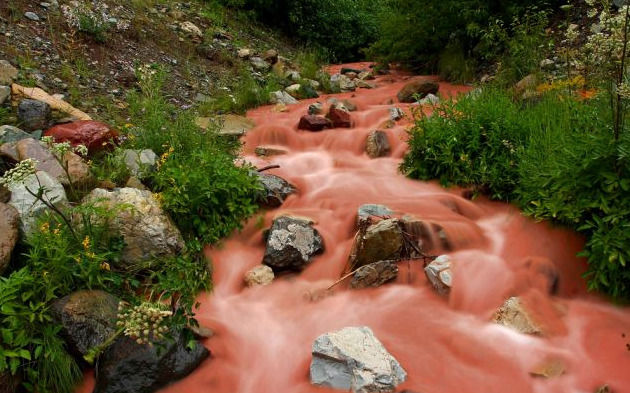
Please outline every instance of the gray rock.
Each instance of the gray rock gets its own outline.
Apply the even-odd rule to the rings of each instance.
[[[0,144],[20,141],[20,140],[24,139],[28,139],[32,138],[32,135],[16,127],[14,127],[9,125],[0,126]]]
[[[387,156],[390,153],[391,149],[387,135],[384,131],[376,130],[369,133],[366,142],[366,152],[370,158],[375,158]]]
[[[28,19],[34,21],[39,21],[40,19],[40,18],[36,13],[32,12],[25,12],[24,16]]]
[[[312,348],[313,357],[310,367],[311,384],[358,393],[393,392],[398,385],[406,380],[407,375],[398,362],[383,346],[369,327],[348,327],[335,332],[325,334],[318,337],[314,342]]]
[[[271,208],[279,207],[285,200],[288,196],[296,192],[296,188],[281,177],[269,174],[260,173],[256,173],[262,183],[264,190],[264,194],[259,202],[262,207]]]
[[[259,265],[254,268],[248,271],[245,275],[244,280],[248,287],[266,286],[271,284],[274,280],[275,276],[271,267],[264,265]]]
[[[184,241],[179,231],[162,209],[151,192],[132,188],[121,188],[110,191],[98,188],[90,193],[83,202],[101,204],[109,208],[120,207],[115,210],[115,216],[111,225],[113,230],[123,236],[125,244],[122,255],[121,260],[116,263],[116,267],[127,270],[131,270],[148,268],[159,259],[168,258],[178,255],[184,249]]]
[[[501,325],[508,327],[518,332],[526,334],[541,334],[542,330],[539,324],[534,319],[518,297],[512,297],[506,301],[500,309],[494,314],[494,322]]]
[[[301,78],[301,76],[298,71],[292,70],[287,70],[284,74],[284,78],[292,82],[299,82]]]
[[[14,82],[18,75],[18,70],[14,67],[6,60],[0,60],[0,85],[9,85]]]
[[[20,160],[32,159],[37,160],[36,169],[47,173],[63,184],[68,186],[69,182],[67,176],[63,167],[55,156],[40,141],[30,138],[18,140],[16,147]]]
[[[433,94],[428,94],[423,98],[421,99],[417,102],[421,105],[432,104],[436,104],[440,102],[440,98]]]
[[[73,293],[60,299],[55,300],[52,304],[53,315],[57,323],[62,326],[61,333],[71,353],[80,359],[87,355],[91,349],[105,343],[117,330],[116,325],[119,301],[117,297],[102,291],[89,291],[85,290]]]
[[[11,90],[9,86],[0,86],[0,106],[2,105],[10,98],[11,94]]]
[[[101,356],[96,366],[94,393],[149,393],[154,392],[164,386],[183,378],[191,373],[209,356],[210,352],[197,341],[194,341],[192,347],[188,347],[188,340],[182,332],[173,332],[173,340],[165,340],[153,346],[138,344],[133,340],[127,337],[122,337],[116,340]]]
[[[388,207],[384,205],[374,204],[364,204],[359,207],[358,211],[357,224],[360,225],[364,222],[367,222],[373,218],[371,217],[377,217],[379,220],[384,218],[388,218],[395,213]]]
[[[287,216],[280,216],[274,220],[270,229],[267,235],[265,253],[263,259],[263,264],[270,266],[275,272],[279,272],[289,270],[300,271],[310,262],[315,255],[324,251],[324,245],[323,240],[318,231],[312,227],[312,222],[308,220],[304,219]]]
[[[152,150],[146,149],[138,151],[130,149],[125,149],[123,152],[124,161],[127,167],[133,175],[141,179],[151,172],[155,171],[157,167],[158,157]]]
[[[0,276],[4,272],[10,263],[12,254],[19,237],[19,213],[14,207],[0,202]]]
[[[342,92],[348,92],[356,90],[356,84],[349,78],[345,75],[341,74],[334,74],[330,80],[333,91],[338,90]]]
[[[308,114],[311,115],[318,115],[323,113],[324,106],[323,105],[321,102],[316,102],[314,103],[309,105],[308,110]]]
[[[45,204],[32,195],[27,189],[36,194],[41,187],[45,191],[43,195],[44,200],[56,206],[61,206],[67,204],[68,200],[63,186],[59,181],[44,171],[39,171],[27,177],[21,184],[13,184],[9,186],[11,193],[11,197],[9,204],[19,211],[20,219],[20,229],[24,234],[29,235],[36,227],[37,219],[46,211],[50,210]]]
[[[271,65],[266,61],[260,57],[251,57],[249,60],[251,65],[254,70],[255,71],[263,73],[267,73],[271,69]]]
[[[299,100],[297,100],[285,91],[277,91],[270,93],[270,102],[276,104],[285,104],[283,105],[297,104]]]
[[[425,273],[429,281],[433,286],[438,294],[443,295],[447,295],[450,293],[452,285],[452,279],[451,260],[449,256],[445,255],[441,255],[424,268]]]
[[[395,261],[381,261],[369,264],[362,267],[357,271],[355,273],[350,283],[350,288],[355,289],[377,287],[396,279],[398,275],[398,267]]]
[[[41,101],[29,99],[24,99],[19,102],[17,114],[19,121],[27,131],[34,131],[40,129],[44,129],[48,126],[52,113],[50,106],[46,103]]]
[[[356,268],[384,260],[400,260],[402,256],[404,241],[400,220],[395,218],[382,220],[368,227],[364,233],[359,233],[355,239],[354,245],[351,257],[351,267]]]

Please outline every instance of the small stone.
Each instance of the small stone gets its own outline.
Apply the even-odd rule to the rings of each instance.
[[[193,23],[189,21],[186,21],[179,24],[179,26],[180,30],[194,39],[200,39],[203,37],[203,33],[200,28]]]
[[[40,21],[40,18],[36,13],[32,12],[28,11],[30,12],[25,12],[24,15],[26,18],[32,21]]]
[[[395,213],[388,207],[384,205],[374,204],[364,204],[359,207],[358,212],[357,221],[357,225],[360,225],[364,222],[370,222],[375,216],[379,220],[388,218]]]
[[[296,188],[281,177],[274,175],[255,172],[255,175],[259,178],[264,190],[264,195],[260,198],[259,202],[262,207],[269,208],[275,208],[281,206],[288,196],[296,192]]]
[[[355,91],[357,86],[352,80],[345,75],[339,74],[334,74],[330,80],[332,89],[337,91],[346,92]]]
[[[285,91],[293,97],[298,99],[301,86],[300,84],[293,84],[285,88]]]
[[[348,99],[345,99],[341,101],[336,105],[342,105],[345,110],[349,112],[353,112],[357,111],[358,108],[356,104],[352,101]]]
[[[356,271],[350,283],[350,288],[355,289],[378,287],[396,279],[398,275],[398,267],[395,261],[381,261],[369,264],[362,267]]]
[[[540,67],[541,69],[545,69],[553,67],[555,64],[555,62],[553,60],[549,59],[542,59],[540,63]]]
[[[494,322],[507,327],[524,334],[541,334],[542,330],[538,324],[534,321],[532,316],[526,309],[518,297],[512,297],[506,301],[502,307],[494,314]]]
[[[417,102],[421,105],[431,104],[433,105],[439,103],[440,101],[439,97],[433,94],[428,94],[423,98],[421,99]]]
[[[127,181],[125,185],[125,187],[132,188],[140,190],[148,190],[146,186],[141,182],[141,180],[134,176],[131,176]]]
[[[272,65],[277,63],[279,58],[278,53],[277,51],[273,49],[269,49],[262,54],[262,58],[270,64],[272,64]]]
[[[242,48],[237,51],[237,57],[238,57],[242,59],[248,59],[250,58],[252,54],[252,50],[248,48]]]
[[[441,255],[425,267],[424,271],[429,281],[433,286],[438,294],[443,295],[447,295],[450,293],[452,285],[452,279],[451,260],[449,256],[445,255]]]
[[[252,67],[255,71],[265,73],[269,72],[271,66],[268,62],[263,59],[259,57],[251,57],[249,60]]]
[[[366,145],[366,152],[370,158],[375,158],[387,156],[390,153],[391,149],[387,135],[384,131],[376,130],[369,133],[367,138]]]
[[[266,286],[271,284],[275,277],[272,268],[268,266],[264,265],[260,265],[248,271],[245,275],[244,280],[248,287],[252,288],[259,286]]]
[[[370,71],[363,71],[358,74],[358,79],[363,80],[374,80],[375,78],[372,72]]]
[[[135,177],[142,178],[146,177],[150,173],[155,171],[157,167],[158,156],[151,149],[146,149],[138,151],[130,149],[125,149],[123,152],[123,158],[126,166]]]
[[[537,377],[548,378],[555,378],[560,376],[565,373],[565,367],[562,361],[558,359],[548,359],[543,362],[539,364],[531,371],[530,370],[530,375]]]
[[[298,100],[297,100],[285,91],[281,90],[282,91],[277,91],[270,93],[270,97],[269,98],[270,102],[276,104],[278,103],[287,105],[296,104],[298,103]]]
[[[288,70],[284,73],[284,77],[288,80],[292,82],[297,82],[301,79],[301,75],[297,71],[293,70]]]

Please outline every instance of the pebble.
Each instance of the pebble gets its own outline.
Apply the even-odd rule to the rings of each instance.
[[[39,21],[40,19],[38,15],[33,12],[32,12],[28,11],[30,12],[25,12],[24,16],[28,19],[34,21]]]

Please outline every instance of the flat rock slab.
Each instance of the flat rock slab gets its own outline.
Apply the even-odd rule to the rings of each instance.
[[[310,367],[311,384],[358,393],[393,392],[397,385],[405,381],[408,376],[398,362],[383,346],[369,327],[348,327],[338,331],[321,335],[314,342],[312,348],[313,357]]]

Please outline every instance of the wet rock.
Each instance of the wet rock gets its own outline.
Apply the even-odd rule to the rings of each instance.
[[[360,227],[364,222],[369,223],[375,216],[380,221],[381,219],[385,219],[394,214],[394,212],[388,207],[384,205],[374,204],[365,204],[360,206],[358,210],[357,223]]]
[[[557,359],[547,359],[536,366],[534,369],[530,371],[530,375],[537,377],[546,378],[555,378],[560,376],[564,374],[566,370],[564,364],[561,360]]]
[[[43,213],[50,210],[44,203],[40,201],[27,191],[27,189],[36,194],[41,186],[45,191],[43,197],[46,201],[57,206],[61,206],[67,204],[68,202],[63,185],[57,180],[46,172],[39,171],[34,174],[29,176],[20,184],[12,184],[9,188],[11,192],[11,197],[9,204],[17,210],[20,216],[20,228],[23,233],[27,235],[37,228],[35,227],[38,217]]]
[[[333,90],[338,90],[342,92],[348,92],[356,90],[356,85],[351,79],[346,76],[342,74],[334,74],[331,78],[330,83],[331,81],[331,86]]]
[[[424,79],[417,79],[407,83],[403,87],[397,94],[398,100],[403,103],[412,103],[416,101],[417,96],[420,100],[429,94],[437,94],[439,87],[437,83]]]
[[[104,343],[115,334],[118,309],[120,300],[115,296],[103,291],[91,291],[87,290],[73,293],[60,299],[54,301],[52,305],[53,315],[57,323],[62,325],[61,333],[71,353],[80,359],[87,355],[91,349]]]
[[[82,145],[86,146],[90,155],[106,150],[110,150],[116,145],[116,141],[119,135],[117,131],[105,124],[100,122],[88,120],[84,120],[53,126],[44,133],[44,136],[52,136],[56,142],[69,142],[72,146]]]
[[[0,85],[0,106],[2,105],[9,100],[11,95],[11,91],[10,87]]]
[[[273,49],[269,49],[262,54],[262,59],[272,65],[277,63],[279,58],[278,53],[277,51]]]
[[[308,114],[311,115],[318,115],[323,113],[323,107],[324,109],[323,103],[319,102],[315,102],[315,103],[309,105],[308,110]]]
[[[393,392],[397,385],[405,381],[407,376],[398,362],[383,346],[369,327],[348,327],[338,331],[321,335],[314,342],[312,348],[313,357],[310,367],[311,384],[359,393],[386,392]]]
[[[431,105],[436,104],[440,102],[440,98],[433,94],[428,94],[423,98],[418,101],[419,105],[433,104]]]
[[[368,227],[364,234],[359,233],[358,237],[355,239],[356,249],[352,266],[356,268],[372,263],[384,260],[398,260],[401,258],[404,242],[403,235],[399,219],[386,219],[379,222]]]
[[[594,393],[611,393],[614,391],[607,385],[602,385],[596,389]]]
[[[325,129],[332,128],[333,126],[332,122],[328,119],[324,117],[320,116],[312,115],[306,115],[301,117],[298,125],[298,129],[302,130],[315,131],[321,131]]]
[[[271,69],[271,65],[266,61],[260,57],[251,57],[249,60],[251,65],[254,70],[255,71],[263,73],[267,73]]]
[[[276,104],[282,104],[286,105],[297,104],[299,100],[297,100],[285,91],[283,89],[282,91],[278,91],[270,93],[270,102]]]
[[[173,332],[174,340],[166,340],[156,345],[151,346],[138,344],[133,340],[127,337],[122,337],[116,340],[103,354],[97,363],[95,376],[96,380],[94,393],[152,393],[164,386],[183,378],[196,369],[211,353],[197,341],[194,342],[192,349],[188,348],[185,335],[180,332]]]
[[[396,121],[401,120],[404,116],[404,112],[401,108],[395,107],[391,108],[389,108],[389,116],[391,120]]]
[[[541,334],[543,329],[535,322],[529,311],[524,306],[518,297],[512,297],[506,301],[500,309],[494,314],[494,322],[496,323],[510,328],[521,333],[530,334]]]
[[[200,28],[190,21],[180,22],[179,27],[180,31],[194,39],[200,39],[203,37],[203,33]]]
[[[248,271],[245,275],[244,280],[248,287],[252,288],[259,286],[266,286],[271,284],[275,277],[273,271],[269,266],[264,265],[260,265]]]
[[[352,128],[352,122],[350,114],[346,111],[338,108],[332,105],[329,110],[327,116],[330,120],[334,128]]]
[[[150,173],[155,171],[157,168],[158,156],[152,150],[148,149],[140,150],[140,151],[129,149],[125,149],[123,152],[123,158],[127,167],[133,175],[139,178],[143,178]]]
[[[11,260],[11,256],[19,237],[19,213],[14,207],[0,202],[0,276],[4,272],[9,265]]]
[[[116,267],[127,270],[132,270],[140,268],[148,268],[156,259],[172,257],[178,255],[184,247],[184,241],[179,231],[162,209],[151,192],[130,188],[121,188],[110,191],[104,189],[96,188],[85,198],[84,202],[93,203],[111,208],[118,206],[125,206],[124,210],[119,208],[115,210],[115,216],[111,225],[113,230],[120,234],[124,238],[125,246],[122,255],[121,260],[116,262]]]
[[[273,147],[263,146],[259,146],[255,148],[255,153],[257,156],[268,157],[274,156],[283,155],[287,154],[287,151],[283,149]]]
[[[0,85],[9,85],[13,83],[17,79],[18,73],[17,68],[13,67],[8,61],[4,60],[0,60]]]
[[[370,158],[374,158],[383,157],[389,155],[391,149],[387,135],[384,131],[376,130],[369,133],[367,137],[366,146],[366,152]]]
[[[0,144],[15,142],[19,141],[23,139],[28,139],[32,138],[32,135],[18,128],[8,125],[0,126]]]
[[[288,196],[296,192],[296,188],[281,177],[269,174],[257,173],[257,174],[264,189],[264,194],[259,202],[263,208],[275,208],[281,206]]]
[[[263,264],[271,267],[275,272],[279,272],[289,270],[300,271],[312,260],[314,256],[324,251],[324,247],[323,240],[318,231],[312,227],[312,222],[304,219],[287,216],[280,216],[274,220],[270,229],[267,235],[265,253],[263,259]]]
[[[410,217],[406,217],[402,222],[404,230],[409,236],[411,238],[416,240],[418,244],[426,253],[436,249],[447,251],[451,250],[452,246],[447,234],[441,225],[431,222]]]
[[[19,121],[26,130],[33,131],[47,128],[52,115],[52,111],[50,105],[42,101],[28,99],[24,99],[19,102],[17,113]]]
[[[452,263],[450,257],[446,255],[441,255],[425,267],[424,271],[429,281],[433,286],[437,293],[441,295],[447,295],[451,292],[453,274],[451,268]]]
[[[355,289],[377,287],[396,279],[398,275],[398,267],[395,261],[381,261],[369,264],[362,267],[355,273],[350,283],[350,288]]]

